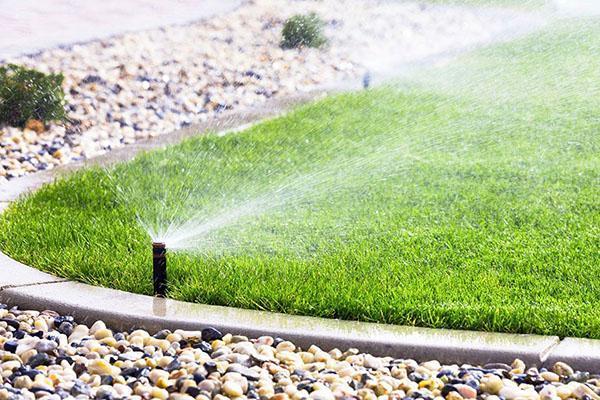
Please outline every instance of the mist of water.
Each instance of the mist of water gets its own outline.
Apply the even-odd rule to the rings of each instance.
[[[554,4],[558,11],[569,16],[576,16],[580,17],[593,16],[600,15],[600,2],[597,0],[554,0]]]
[[[353,158],[340,158],[323,165],[317,170],[302,174],[293,174],[284,179],[282,183],[254,198],[232,202],[227,206],[209,215],[199,212],[187,221],[179,224],[170,224],[165,231],[155,231],[151,226],[145,226],[155,241],[164,241],[170,249],[189,249],[208,250],[212,247],[222,247],[226,241],[232,243],[232,237],[216,238],[213,234],[223,229],[251,223],[250,219],[256,219],[266,213],[293,207],[301,203],[334,194],[339,191],[364,184],[366,179],[374,180],[387,178],[393,173],[399,173],[419,157],[412,154],[409,146],[399,146],[393,148],[382,146],[371,150],[370,154],[357,155]]]
[[[269,230],[269,217],[281,213],[292,219],[342,193],[355,192],[357,199],[365,195],[363,188],[376,183],[383,184],[434,160],[442,153],[446,163],[461,159],[463,154],[472,152],[473,141],[465,141],[464,133],[451,130],[437,135],[423,136],[419,134],[419,126],[411,125],[410,118],[399,124],[398,117],[391,116],[379,133],[357,139],[350,145],[333,135],[325,145],[329,151],[317,155],[305,165],[280,173],[275,165],[271,175],[261,176],[255,175],[232,189],[228,184],[220,193],[209,195],[207,206],[205,197],[208,189],[200,184],[193,186],[182,185],[174,189],[168,185],[160,185],[172,176],[166,170],[176,168],[179,180],[189,176],[191,181],[201,165],[214,155],[209,150],[197,152],[194,158],[174,167],[170,167],[160,161],[143,166],[145,173],[157,179],[123,183],[117,174],[113,174],[122,201],[138,210],[138,221],[155,242],[164,242],[171,250],[190,250],[206,253],[228,253],[262,246],[266,243],[256,243],[258,231]],[[491,137],[478,138],[477,146],[479,154],[484,155],[488,146],[498,139]],[[351,221],[343,221],[341,216],[332,234],[341,235]],[[303,247],[305,243],[292,243],[303,239],[298,237],[285,244],[290,249]],[[368,106],[360,112],[366,113],[387,101],[383,97],[380,103]],[[298,141],[310,141],[312,132],[308,131]],[[225,182],[237,178],[233,175],[225,178]],[[222,163],[227,164],[236,160],[223,159]],[[269,158],[274,156],[275,150],[266,154]],[[166,164],[172,155],[164,155]],[[278,154],[279,159],[285,159],[285,155]]]
[[[112,174],[122,200],[137,209],[139,223],[154,241],[164,242],[171,250],[191,250],[203,252],[227,252],[243,249],[254,244],[256,229],[268,216],[284,212],[288,215],[305,212],[327,198],[334,198],[340,192],[353,191],[359,194],[364,186],[402,175],[424,163],[436,162],[434,155],[443,154],[447,163],[469,151],[473,142],[465,141],[464,134],[451,130],[439,135],[425,138],[410,133],[419,129],[407,121],[400,132],[397,121],[390,115],[389,128],[376,135],[359,139],[353,144],[353,151],[337,147],[335,137],[329,138],[328,142],[320,145],[330,147],[329,152],[317,156],[297,169],[292,168],[283,173],[276,168],[260,176],[249,174],[248,179],[234,188],[227,184],[227,176],[222,190],[201,186],[211,179],[197,179],[200,183],[194,184],[199,165],[215,157],[210,149],[199,150],[193,160],[180,160],[174,165],[167,154],[164,161],[145,166],[147,173],[157,177],[156,184],[148,187],[142,182],[121,182],[117,174]],[[407,77],[423,85],[435,85],[439,91],[453,92],[457,85],[470,85],[471,92],[480,91],[482,97],[493,94],[499,103],[513,97],[513,92],[498,90],[499,84],[485,88],[463,76],[454,80],[448,79],[443,83],[436,79],[436,72],[422,75],[411,59],[410,74],[398,64],[396,57],[389,55],[374,59],[372,69],[387,77],[401,75],[403,80],[398,87],[403,90]],[[561,16],[586,16],[600,13],[600,3],[592,0],[554,0],[554,6]],[[481,138],[476,150],[483,156],[499,138],[488,136]],[[170,179],[172,173],[165,173],[168,168],[178,170],[178,179],[186,183],[179,186],[161,185],[161,180]],[[311,132],[307,131],[297,141],[310,140]],[[379,105],[365,105],[364,113],[369,113],[369,108]],[[504,31],[505,39],[515,36]],[[236,162],[224,158],[221,163]],[[542,16],[530,20],[543,21]],[[343,221],[337,229],[344,230]],[[285,159],[285,154],[280,155],[279,159]],[[248,155],[254,149],[247,148]],[[425,60],[430,66],[435,63]],[[320,128],[326,127],[326,120]]]

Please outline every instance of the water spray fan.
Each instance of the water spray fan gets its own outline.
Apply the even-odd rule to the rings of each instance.
[[[162,242],[153,242],[152,246],[153,250],[153,279],[154,295],[160,297],[165,297],[167,290],[166,249],[166,244]]]

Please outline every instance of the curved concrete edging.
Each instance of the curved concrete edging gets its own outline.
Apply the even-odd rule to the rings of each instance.
[[[17,262],[0,253],[0,267],[3,272],[0,282],[0,301],[34,309],[51,309],[61,313],[72,315],[80,321],[88,323],[101,319],[114,328],[123,330],[141,328],[151,331],[167,328],[173,329],[198,330],[207,326],[213,326],[224,331],[252,336],[269,335],[284,337],[303,347],[317,344],[325,349],[354,347],[376,355],[390,355],[398,358],[433,359],[449,363],[455,362],[484,364],[490,362],[510,362],[517,357],[532,365],[543,365],[551,349],[559,343],[558,337],[552,336],[522,335],[420,328],[297,316],[275,313],[189,303],[141,295],[62,280]]]
[[[263,335],[279,336],[293,341],[304,349],[314,343],[327,350],[336,347],[342,349],[353,347],[375,355],[422,360],[436,359],[443,363],[459,363],[484,364],[491,362],[509,363],[518,357],[530,365],[551,367],[556,361],[564,361],[577,369],[595,372],[600,371],[600,341],[568,338],[562,341],[556,336],[545,336],[422,328],[288,315],[276,313],[190,303],[141,295],[83,284],[58,278],[22,264],[0,253],[0,301],[21,307],[41,310],[51,309],[63,314],[73,315],[78,321],[90,324],[100,319],[115,329],[124,330],[142,328],[152,332],[165,328],[174,329],[199,330],[210,325],[224,331],[255,337]]]
[[[354,347],[375,355],[422,360],[436,359],[443,363],[485,364],[491,362],[509,363],[518,357],[530,365],[550,367],[557,361],[563,361],[580,370],[600,372],[600,340],[568,338],[561,341],[557,336],[547,336],[422,328],[289,315],[285,314],[182,302],[93,286],[58,278],[18,262],[0,252],[0,301],[25,308],[42,310],[47,309],[74,316],[78,321],[90,324],[97,320],[102,320],[115,329],[124,330],[142,328],[152,332],[167,328],[172,329],[199,330],[210,325],[224,331],[255,337],[263,335],[279,336],[288,339],[305,348],[314,343],[325,349]]]

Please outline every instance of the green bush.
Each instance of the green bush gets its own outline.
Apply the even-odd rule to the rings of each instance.
[[[62,74],[47,74],[17,65],[11,64],[5,66],[0,66],[0,124],[7,124],[13,126],[23,127],[30,118],[46,122],[56,120],[65,120],[64,95],[62,84],[64,78]]]
[[[314,12],[306,15],[302,15],[298,14],[293,16],[286,20],[282,32],[282,36],[281,47],[286,49],[290,48],[307,47],[320,47],[325,44],[327,40],[323,33],[324,22]]]

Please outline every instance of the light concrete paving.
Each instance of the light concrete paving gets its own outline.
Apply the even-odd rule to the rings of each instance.
[[[213,326],[228,332],[244,334],[253,337],[264,335],[275,335],[291,340],[305,348],[315,343],[325,349],[357,347],[362,351],[374,354],[423,360],[436,359],[442,362],[462,362],[483,364],[490,362],[511,362],[517,357],[532,365],[541,365],[549,348],[558,343],[558,337],[551,337],[419,328],[296,316],[274,313],[188,303],[134,294],[72,282],[65,282],[7,289],[0,291],[0,301],[35,309],[51,309],[61,313],[71,314],[81,321],[88,323],[101,319],[117,329],[143,328],[152,331],[167,328],[178,328],[196,330],[208,326]]]
[[[109,37],[127,32],[154,28],[174,24],[181,24],[205,18],[230,11],[241,4],[241,0],[178,0],[170,1],[134,0],[0,0],[0,59],[35,52],[43,49]]]

